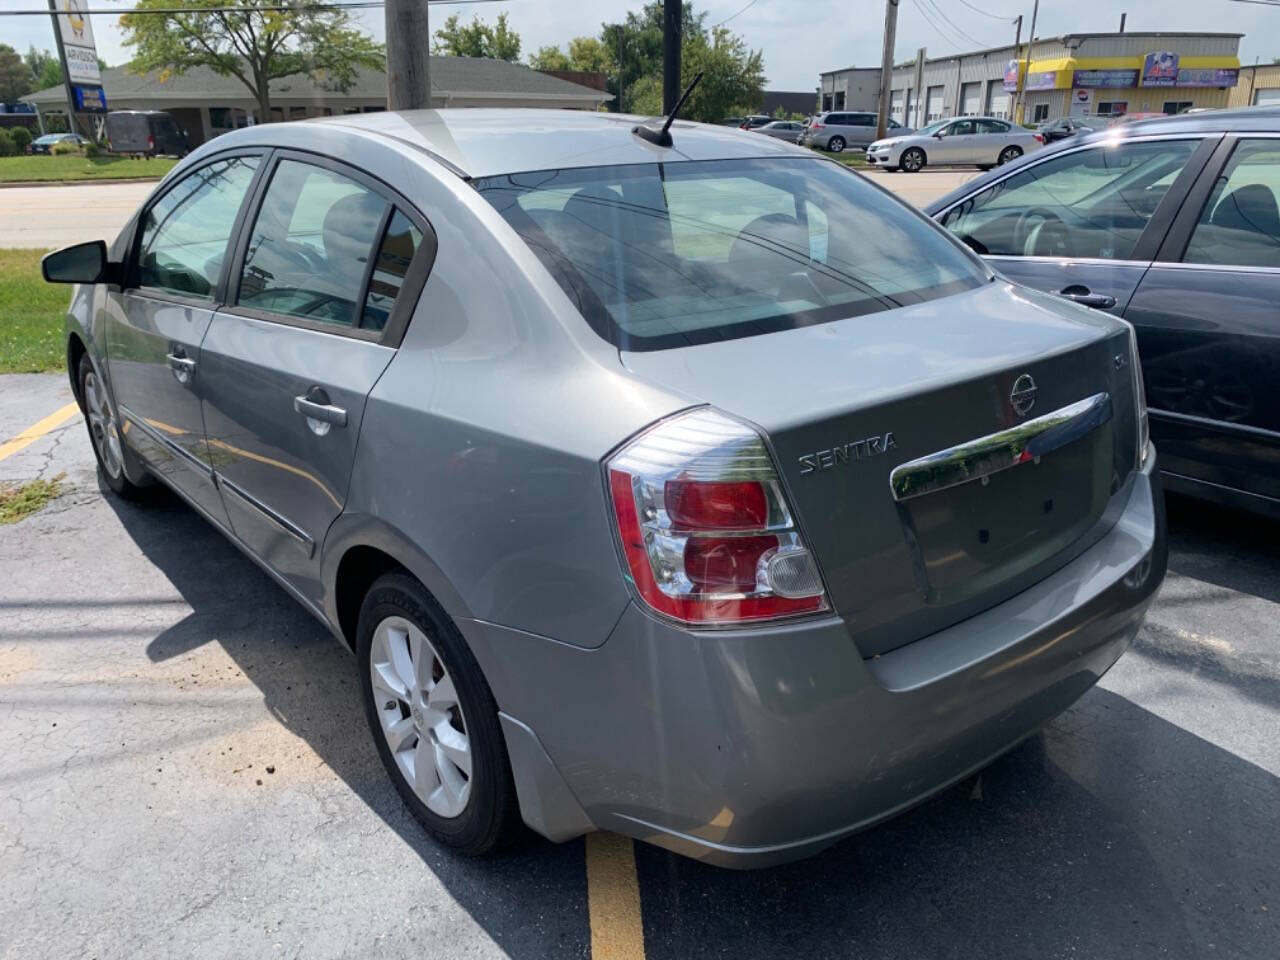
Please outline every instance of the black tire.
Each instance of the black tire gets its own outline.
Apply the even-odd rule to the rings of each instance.
[[[1023,155],[1023,151],[1019,146],[1011,145],[1003,149],[1000,154],[997,161],[997,165],[1004,165],[1017,159]]]
[[[927,158],[923,150],[917,147],[911,147],[905,151],[900,158],[900,163],[901,169],[905,172],[912,173],[919,172],[927,163]]]
[[[978,164],[977,167],[979,171],[984,172],[991,170],[994,166],[990,164]]]
[[[899,167],[895,166],[887,166],[887,165],[881,168],[886,172],[898,172]]]
[[[153,490],[152,480],[124,442],[119,431],[119,421],[111,398],[104,384],[98,382],[98,373],[87,354],[81,357],[76,373],[82,410],[102,483],[123,499],[140,500],[149,496]],[[107,412],[105,417],[95,414],[95,397],[98,408]],[[143,481],[135,484],[129,477],[130,472]]]
[[[840,153],[845,149],[846,143],[845,139],[840,136],[833,136],[827,141],[827,150],[834,153]]]
[[[389,573],[376,580],[363,601],[358,620],[357,652],[366,717],[382,762],[401,797],[414,816],[439,843],[467,856],[481,856],[512,843],[523,831],[508,755],[493,694],[460,632],[429,592],[417,581],[405,573]],[[419,798],[395,761],[382,726],[370,672],[371,651],[376,627],[388,617],[404,618],[424,632],[454,684],[469,743],[472,767],[469,782],[469,796],[460,814],[446,818],[433,811]]]

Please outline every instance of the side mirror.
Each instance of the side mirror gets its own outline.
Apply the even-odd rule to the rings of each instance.
[[[935,132],[932,136],[937,139],[942,139],[944,136],[944,131],[939,131]]]
[[[98,240],[74,245],[46,255],[41,262],[42,275],[46,282],[90,284],[115,281],[119,266],[108,261],[105,241]]]

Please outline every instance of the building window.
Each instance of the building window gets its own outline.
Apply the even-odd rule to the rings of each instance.
[[[1033,122],[1040,123],[1048,120],[1049,116],[1049,104],[1036,104],[1034,107]]]
[[[344,115],[359,114],[361,111],[359,107],[344,107],[342,111]]]
[[[829,92],[822,95],[822,103],[821,108],[824,112],[832,109],[832,96]]]
[[[1096,112],[1098,116],[1119,116],[1127,113],[1128,105],[1127,101],[1099,101]]]
[[[835,94],[834,105],[833,109],[840,110],[845,109],[845,91],[837,91]]]
[[[272,107],[270,110],[270,122],[283,122],[285,118],[283,108],[281,107]]]
[[[1167,115],[1176,115],[1182,113],[1191,108],[1195,105],[1193,101],[1165,101],[1163,105],[1163,112]]]
[[[307,116],[307,108],[304,106],[295,106],[290,108],[290,119],[293,120],[305,119]]]

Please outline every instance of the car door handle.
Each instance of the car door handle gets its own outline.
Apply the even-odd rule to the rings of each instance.
[[[293,402],[294,410],[307,418],[314,431],[321,435],[326,434],[328,425],[343,427],[347,426],[347,411],[328,402],[329,398],[325,390],[313,390],[304,395],[295,397]],[[325,429],[316,429],[317,424],[325,424]]]
[[[1081,285],[1071,285],[1059,291],[1059,295],[1083,306],[1100,309],[1112,309],[1116,304],[1116,298],[1110,295],[1093,293],[1088,288]]]
[[[167,353],[166,358],[169,366],[178,382],[185,385],[189,382],[196,369],[196,361],[185,356],[182,351]]]

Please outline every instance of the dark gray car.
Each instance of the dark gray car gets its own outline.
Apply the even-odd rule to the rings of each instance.
[[[1078,136],[1021,164],[975,180],[927,209],[1007,277],[1126,318],[1136,326],[1155,438],[1161,450],[1167,486],[1184,493],[1280,517],[1280,314],[1280,110],[1254,108],[1132,123],[1084,138]]]
[[[1163,511],[1127,323],[1004,282],[943,230],[864,178],[797,146],[709,126],[675,123],[671,147],[633,133],[640,117],[505,109],[378,114],[248,128],[207,143],[169,174],[112,246],[85,244],[46,257],[47,278],[75,283],[67,326],[67,362],[107,487],[135,498],[156,478],[178,492],[355,652],[369,724],[388,772],[413,814],[443,843],[472,854],[494,849],[524,824],[555,841],[607,828],[718,864],[752,867],[803,856],[908,807],[988,763],[1076,700],[1113,664],[1133,637],[1165,570]]]

